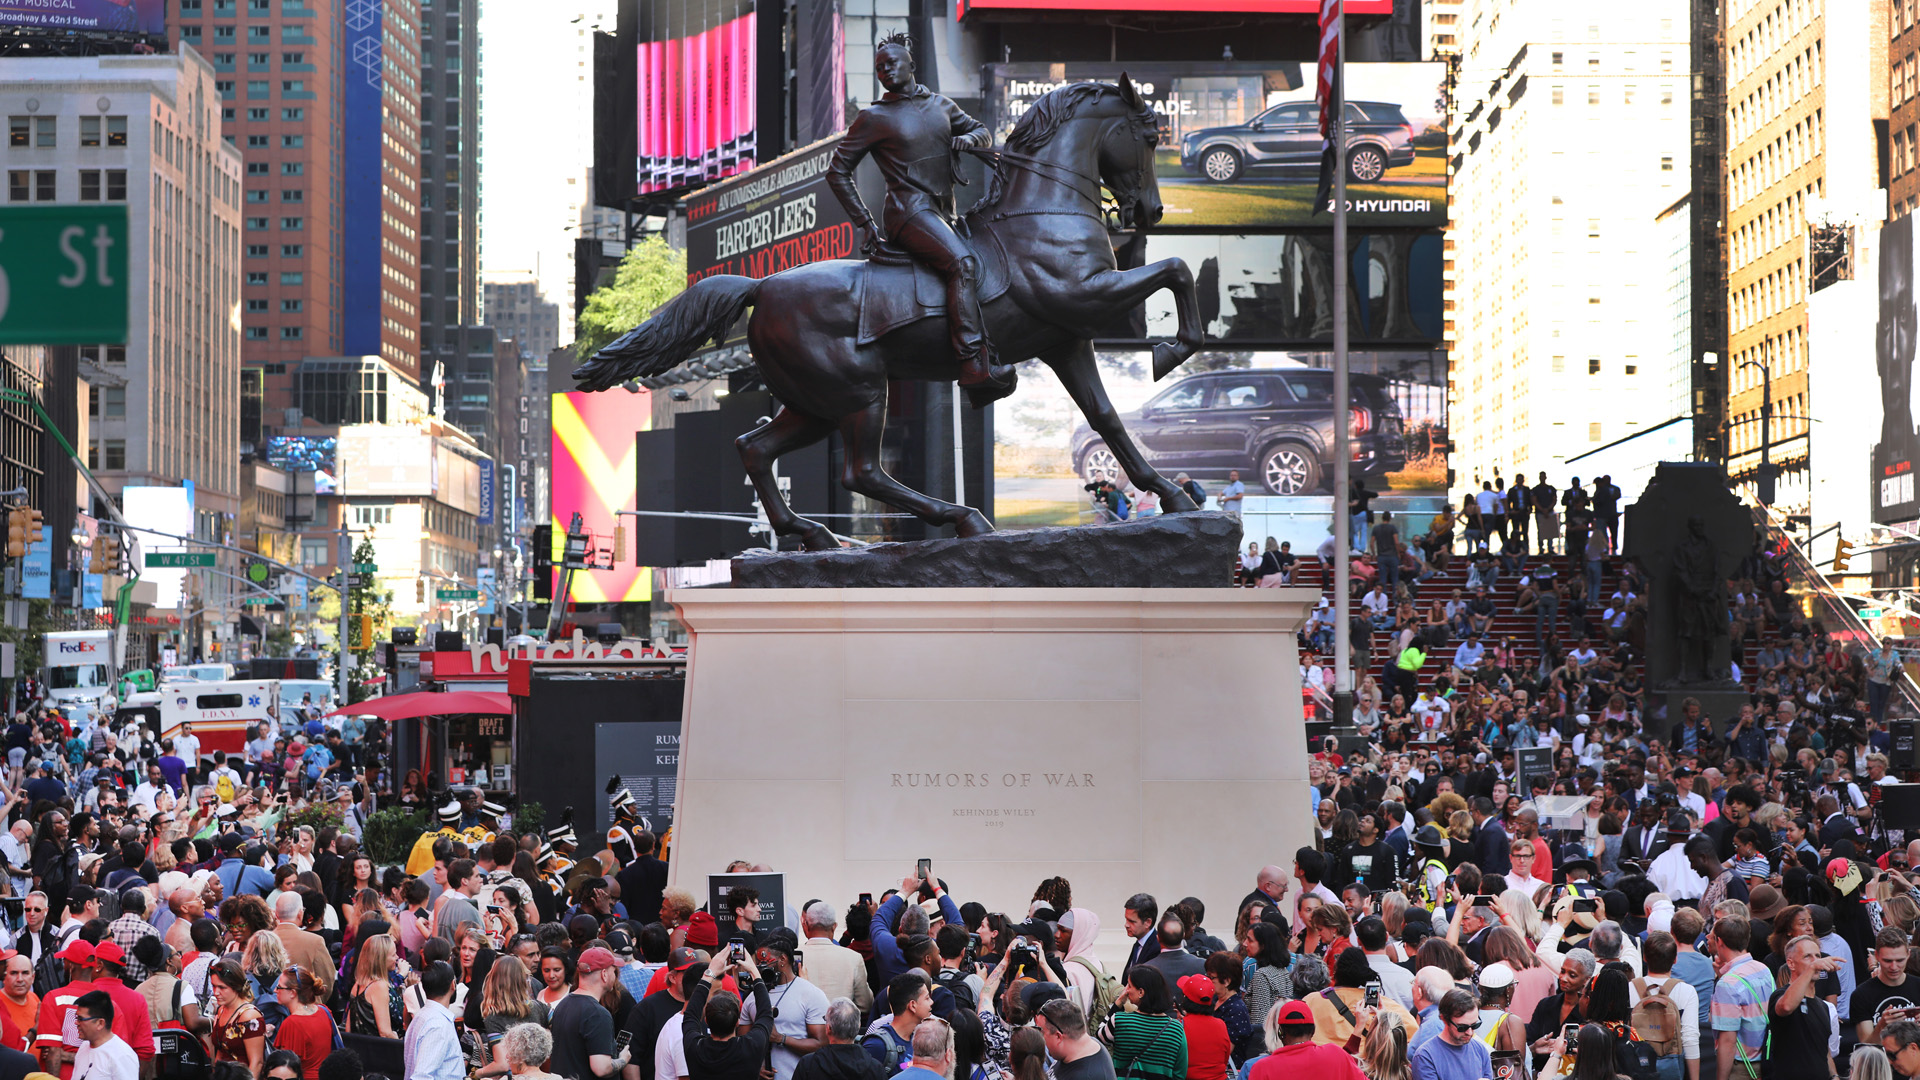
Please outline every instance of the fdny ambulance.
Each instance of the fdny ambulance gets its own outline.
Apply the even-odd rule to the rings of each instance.
[[[190,723],[200,742],[200,755],[209,755],[216,750],[225,750],[230,757],[242,755],[248,726],[265,723],[271,733],[279,730],[280,690],[278,680],[238,680],[234,681],[164,683],[159,689],[159,732],[162,739],[178,735],[182,724]]]

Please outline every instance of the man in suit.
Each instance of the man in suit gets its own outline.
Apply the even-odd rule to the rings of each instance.
[[[621,897],[630,916],[643,922],[656,919],[663,900],[663,893],[668,881],[668,865],[654,855],[657,845],[656,837],[649,831],[640,831],[633,837],[636,854],[634,859],[616,875]]]
[[[1406,826],[1406,810],[1400,802],[1388,800],[1380,803],[1380,818],[1385,823],[1386,831],[1382,841],[1397,853],[1401,864],[1405,865],[1410,858],[1411,852],[1411,837]]]
[[[1205,962],[1185,949],[1186,928],[1179,915],[1172,910],[1162,915],[1158,925],[1157,938],[1159,952],[1141,964],[1159,970],[1170,986],[1186,975],[1205,974]]]
[[[319,935],[300,928],[304,905],[302,893],[296,890],[282,892],[275,902],[274,909],[276,924],[273,932],[280,940],[290,960],[310,971],[318,983],[322,1000],[330,994],[334,979],[333,964],[325,941]]]
[[[1475,824],[1470,842],[1471,860],[1482,869],[1483,876],[1506,875],[1511,869],[1509,850],[1509,837],[1497,816],[1492,801],[1485,796],[1475,796],[1468,809]]]
[[[1816,802],[1816,809],[1822,820],[1819,832],[1821,848],[1831,848],[1838,840],[1847,839],[1859,844],[1860,838],[1855,821],[1842,811],[1838,799],[1831,794],[1821,796]]]
[[[1143,963],[1155,957],[1162,950],[1155,931],[1159,912],[1157,901],[1151,894],[1139,893],[1129,898],[1124,905],[1124,922],[1128,933],[1134,940],[1129,956],[1121,975],[1123,982],[1127,970],[1137,963]]]
[[[1631,823],[1623,834],[1620,858],[1638,861],[1645,865],[1658,857],[1668,846],[1668,837],[1661,825],[1658,807],[1654,800],[1645,800],[1636,809]]]

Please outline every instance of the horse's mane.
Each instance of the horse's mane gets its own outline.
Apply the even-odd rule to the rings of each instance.
[[[1009,133],[1004,144],[1006,150],[1018,153],[1030,153],[1047,144],[1063,124],[1072,118],[1084,104],[1096,100],[1105,92],[1119,92],[1115,86],[1094,82],[1082,82],[1059,87],[1040,97],[1020,118]],[[1006,189],[1007,166],[1001,161],[994,166],[988,191],[974,207],[973,213],[996,206]]]

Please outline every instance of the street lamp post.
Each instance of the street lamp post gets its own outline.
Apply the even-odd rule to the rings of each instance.
[[[1756,480],[1756,491],[1758,500],[1762,505],[1771,506],[1775,499],[1775,477],[1770,461],[1770,442],[1771,390],[1770,367],[1763,362],[1750,360],[1741,363],[1740,368],[1753,367],[1760,370],[1763,383],[1763,396],[1760,417],[1761,428],[1760,441],[1760,463]]]

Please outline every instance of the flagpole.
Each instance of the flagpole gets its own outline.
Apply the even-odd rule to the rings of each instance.
[[[1334,210],[1333,247],[1333,332],[1334,454],[1333,499],[1337,556],[1334,579],[1336,596],[1334,724],[1341,729],[1352,722],[1355,682],[1351,664],[1350,626],[1351,622],[1350,553],[1353,549],[1352,518],[1347,502],[1350,483],[1350,405],[1347,308],[1348,294],[1346,125],[1344,111],[1344,65],[1345,59],[1344,0],[1330,0],[1335,5],[1334,24],[1336,39],[1335,75],[1332,85]]]

